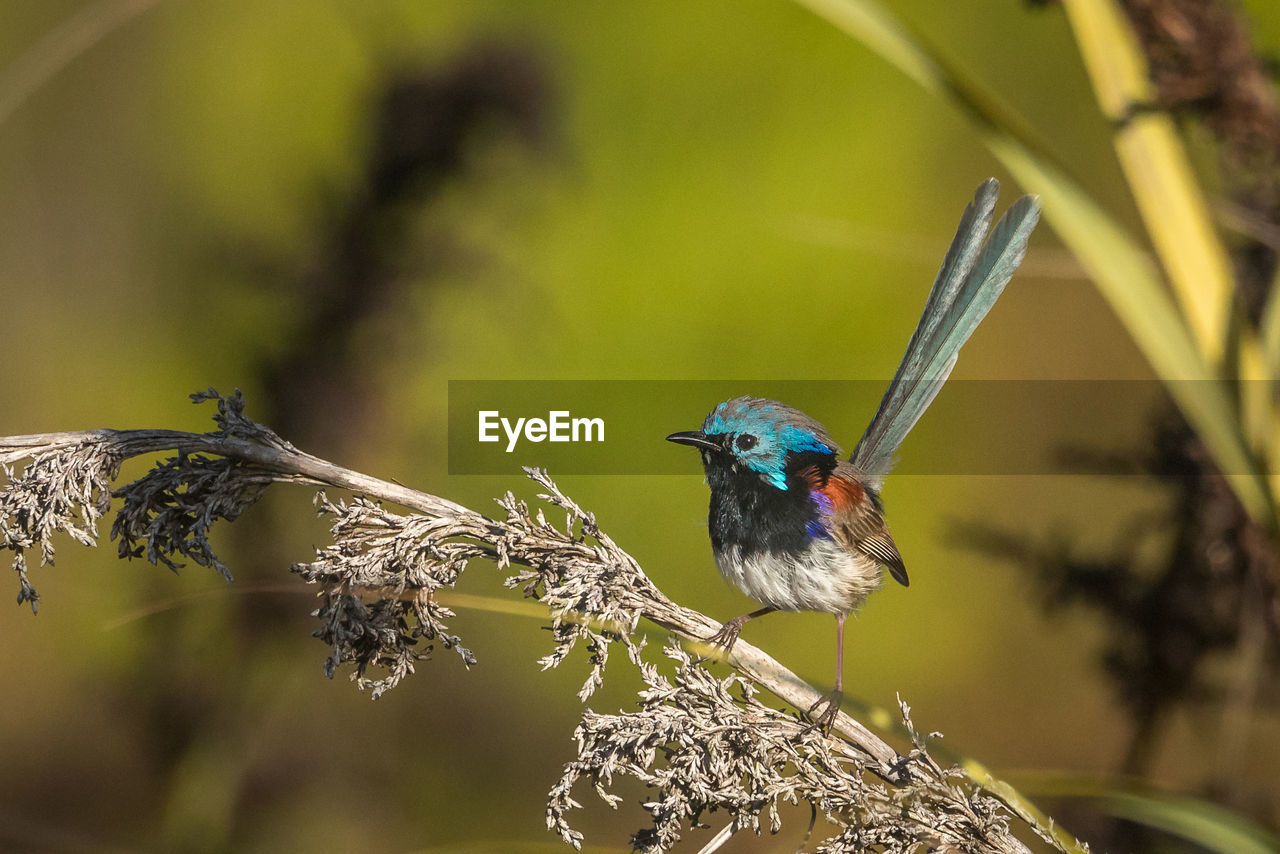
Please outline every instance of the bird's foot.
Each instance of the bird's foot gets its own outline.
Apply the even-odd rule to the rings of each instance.
[[[751,616],[745,615],[726,621],[717,632],[706,639],[705,643],[723,648],[726,656],[731,652],[738,639],[743,627]]]
[[[843,698],[843,694],[840,689],[836,689],[818,700],[809,708],[806,714],[812,722],[802,731],[806,733],[816,728],[820,730],[825,735],[829,735],[840,711]]]

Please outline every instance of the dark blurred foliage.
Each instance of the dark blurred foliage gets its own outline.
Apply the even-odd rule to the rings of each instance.
[[[466,182],[470,154],[478,145],[508,137],[533,150],[543,149],[550,139],[551,93],[547,72],[533,49],[506,43],[478,42],[441,67],[401,69],[390,73],[370,92],[368,116],[370,141],[359,184],[329,197],[338,198],[317,225],[314,257],[302,260],[296,273],[282,277],[302,315],[291,328],[288,345],[263,360],[258,369],[262,388],[261,419],[297,445],[333,459],[351,459],[374,435],[386,397],[377,385],[367,354],[360,353],[360,332],[367,321],[410,316],[406,287],[428,285],[447,261],[448,234],[427,234],[428,250],[413,245],[425,237],[414,225],[451,182]],[[252,566],[271,576],[290,562],[271,535],[282,523],[265,512],[252,517],[234,529],[238,550]],[[245,598],[239,609],[243,637],[249,638],[301,617],[295,603],[265,596]],[[394,346],[378,357],[396,359]]]
[[[302,446],[338,457],[354,443],[362,443],[378,417],[379,396],[368,385],[372,380],[364,364],[351,356],[357,330],[372,316],[395,316],[405,303],[404,282],[428,280],[448,238],[437,235],[434,255],[415,250],[407,241],[422,236],[413,232],[412,224],[450,181],[465,178],[468,154],[480,136],[509,136],[536,150],[548,143],[551,97],[547,72],[532,50],[508,44],[478,43],[443,68],[407,69],[390,75],[374,94],[370,119],[372,137],[360,185],[350,189],[319,228],[316,252],[286,281],[303,313],[293,328],[288,346],[263,362],[259,369],[265,393],[263,420]],[[330,401],[345,397],[344,411],[359,413],[364,423],[337,422]]]
[[[1113,550],[1101,555],[1082,555],[1067,534],[1040,541],[984,524],[965,524],[960,537],[968,545],[1019,564],[1034,574],[1046,608],[1052,612],[1079,605],[1102,615],[1109,630],[1100,655],[1118,700],[1133,722],[1128,747],[1116,770],[1132,778],[1148,777],[1176,712],[1190,708],[1218,728],[1216,774],[1204,795],[1225,801],[1274,826],[1277,806],[1244,791],[1236,776],[1246,749],[1243,725],[1263,707],[1280,707],[1280,562],[1273,533],[1261,530],[1241,507],[1226,480],[1212,467],[1202,443],[1178,413],[1170,411],[1155,420],[1150,441],[1125,454],[1107,457],[1079,450],[1069,455],[1093,471],[1110,469],[1117,475],[1150,477],[1163,485],[1169,500],[1167,513],[1143,513],[1128,519]],[[1057,816],[1103,850],[1168,851],[1168,838],[1149,827],[1063,812]],[[1225,674],[1220,665],[1225,659],[1235,663]]]
[[[1225,198],[1230,199],[1230,208],[1222,213],[1243,240],[1234,255],[1241,304],[1248,318],[1256,323],[1260,317],[1275,273],[1280,244],[1280,110],[1275,91],[1276,62],[1255,54],[1249,24],[1236,4],[1222,0],[1124,0],[1123,4],[1147,55],[1151,77],[1158,90],[1159,106],[1181,117],[1201,121],[1217,142]]]
[[[1226,689],[1204,672],[1213,658],[1254,639],[1256,627],[1264,627],[1268,657],[1263,670],[1250,676],[1274,685],[1280,673],[1280,599],[1277,595],[1277,557],[1272,538],[1251,521],[1222,477],[1211,467],[1202,445],[1180,415],[1171,412],[1157,419],[1151,442],[1118,457],[1076,452],[1070,456],[1095,471],[1109,469],[1118,475],[1145,475],[1162,483],[1169,497],[1168,513],[1130,518],[1113,552],[1096,558],[1079,555],[1068,536],[1059,535],[1041,543],[983,525],[966,528],[966,540],[986,551],[1017,561],[1035,572],[1048,608],[1057,609],[1076,604],[1096,609],[1105,615],[1111,632],[1102,655],[1119,698],[1134,720],[1134,733],[1120,770],[1134,776],[1148,772],[1163,725],[1177,704],[1189,701],[1224,702]],[[1159,557],[1148,559],[1153,543],[1159,547]],[[1273,704],[1280,696],[1272,691],[1265,701]]]
[[[1163,108],[1201,117],[1224,145],[1224,154],[1235,164],[1254,164],[1263,169],[1274,169],[1280,158],[1280,113],[1273,88],[1274,64],[1255,54],[1247,21],[1234,3],[1199,0],[1125,0],[1124,6],[1142,43]],[[1265,175],[1274,191],[1276,175]]]

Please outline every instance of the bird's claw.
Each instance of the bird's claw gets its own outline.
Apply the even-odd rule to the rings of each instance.
[[[708,645],[723,648],[726,659],[732,650],[747,619],[741,618],[732,619],[724,623],[718,631],[703,641]],[[712,656],[703,656],[698,659],[699,663],[707,660]]]
[[[718,631],[706,639],[706,643],[723,648],[726,654],[730,653],[740,634],[745,621],[737,617],[724,623]]]
[[[807,733],[815,729],[819,730],[825,735],[829,735],[840,712],[843,698],[842,690],[836,689],[813,703],[807,711],[806,715],[810,718],[811,722],[802,732]],[[815,711],[823,707],[821,712],[815,715]]]

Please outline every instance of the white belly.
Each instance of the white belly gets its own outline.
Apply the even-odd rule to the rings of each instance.
[[[744,559],[737,547],[728,548],[716,556],[719,572],[732,584],[757,601],[780,610],[846,614],[857,608],[882,582],[882,572],[878,564],[866,557],[848,552],[829,540],[814,540],[810,549],[797,557],[776,553],[759,553]]]

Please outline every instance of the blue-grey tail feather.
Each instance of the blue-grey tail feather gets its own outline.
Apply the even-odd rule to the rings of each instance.
[[[940,390],[955,365],[958,352],[994,304],[1025,255],[1027,241],[1038,220],[1040,208],[1035,196],[1019,198],[998,222],[985,248],[982,243],[989,229],[1000,184],[990,178],[979,187],[971,204],[966,208],[901,363],[869,427],[850,458],[875,489],[891,469],[898,448]]]

